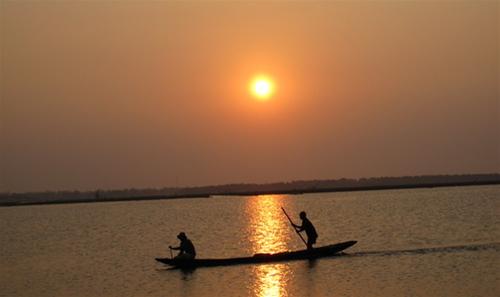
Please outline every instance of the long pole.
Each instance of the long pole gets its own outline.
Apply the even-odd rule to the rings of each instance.
[[[297,234],[298,234],[302,241],[306,246],[307,248],[307,244],[306,242],[300,233],[296,230],[293,222],[283,207],[281,207],[282,210],[286,216]]]

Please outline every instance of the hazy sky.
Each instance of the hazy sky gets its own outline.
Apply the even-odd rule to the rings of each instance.
[[[498,1],[472,1],[216,2],[118,1],[0,1],[0,89],[0,191],[131,188],[218,184],[240,182],[263,182],[354,177],[500,172],[500,5]],[[248,91],[248,84],[255,74],[266,73],[274,78],[277,93],[267,102],[256,101]]]

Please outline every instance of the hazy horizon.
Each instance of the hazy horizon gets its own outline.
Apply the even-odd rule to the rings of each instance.
[[[27,2],[0,1],[0,192],[174,187],[238,183],[261,183],[299,180],[446,174],[499,173],[500,168],[500,3],[496,1],[425,1],[283,2],[119,2],[115,1]],[[256,100],[248,90],[248,83],[258,74],[271,75],[276,87],[275,94],[266,102]]]

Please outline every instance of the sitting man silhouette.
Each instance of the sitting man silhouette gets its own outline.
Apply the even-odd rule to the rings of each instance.
[[[189,240],[184,232],[180,232],[177,237],[180,241],[180,245],[177,247],[168,246],[172,250],[179,250],[179,254],[173,259],[186,260],[192,260],[195,258],[196,254],[195,248],[193,244],[190,239]]]

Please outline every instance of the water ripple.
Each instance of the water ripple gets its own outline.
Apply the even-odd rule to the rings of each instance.
[[[345,254],[343,255],[351,257],[370,256],[388,256],[411,255],[419,255],[435,253],[451,253],[462,252],[481,251],[492,250],[498,252],[500,251],[500,242],[495,242],[491,243],[473,244],[463,245],[447,246],[412,249],[393,250],[377,251],[364,251],[352,253]]]

